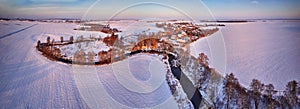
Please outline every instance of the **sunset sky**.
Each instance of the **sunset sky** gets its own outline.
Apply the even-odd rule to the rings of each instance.
[[[174,0],[166,0],[162,1],[156,0],[127,0],[82,0],[0,0],[0,17],[9,18],[34,18],[38,19],[49,18],[77,18],[79,19],[84,18],[99,19],[103,19],[118,15],[118,18],[135,18],[139,19],[142,18],[155,17],[172,18],[176,18],[184,13],[196,19],[201,18],[205,19],[206,18],[208,19],[212,17],[219,19],[240,19],[275,18],[300,18],[300,0],[201,0],[188,0],[184,1]]]

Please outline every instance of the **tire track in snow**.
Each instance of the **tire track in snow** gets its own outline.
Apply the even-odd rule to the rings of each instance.
[[[14,32],[9,33],[2,36],[0,36],[0,39],[7,37],[12,35],[23,31],[33,27],[34,26],[38,25],[39,24],[34,24],[32,25],[27,27],[16,31]]]

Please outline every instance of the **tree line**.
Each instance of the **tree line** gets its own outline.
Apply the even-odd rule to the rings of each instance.
[[[292,109],[296,108],[295,109],[300,107],[300,102],[299,98],[300,94],[300,87],[298,82],[294,80],[288,82],[284,91],[279,91],[274,88],[273,84],[264,84],[260,81],[256,79],[253,79],[250,85],[249,89],[245,88],[239,84],[238,79],[233,75],[235,74],[231,73],[226,75],[224,81],[223,92],[224,96],[217,99],[214,104],[216,108],[227,108],[225,109],[234,108],[244,108],[249,109],[247,108],[262,109],[271,109],[280,108],[287,109],[285,108]],[[280,95],[279,92],[283,92]]]

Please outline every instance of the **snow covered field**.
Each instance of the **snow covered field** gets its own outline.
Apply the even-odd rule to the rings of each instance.
[[[218,32],[208,37],[203,40],[199,40],[191,44],[192,54],[195,56],[200,52],[207,54],[210,60],[210,65],[224,75],[232,72],[236,75],[240,82],[243,86],[248,87],[253,79],[255,78],[261,81],[266,84],[272,83],[275,87],[275,89],[284,90],[286,85],[288,81],[294,80],[299,81],[300,79],[299,66],[300,58],[298,58],[300,55],[299,45],[300,41],[299,39],[300,29],[299,25],[300,23],[298,20],[294,21],[274,21],[270,21],[262,22],[236,23],[229,23]],[[221,51],[223,49],[216,49],[219,43],[213,43],[216,39],[224,37],[224,46],[227,52],[219,53],[213,50]],[[226,64],[217,65],[215,64],[222,63],[219,58],[214,58],[213,54],[214,56],[223,55],[218,57],[226,57]],[[217,59],[218,63],[212,62]],[[223,68],[226,67],[226,70]]]
[[[293,21],[274,21],[261,22],[257,22],[242,24],[230,24],[223,29],[222,32],[224,36],[225,41],[227,50],[227,73],[234,72],[235,74],[242,84],[249,86],[253,78],[259,79],[264,83],[268,84],[270,83],[274,84],[275,88],[279,90],[284,90],[287,83],[292,80],[300,81],[300,66],[300,50],[299,46],[300,42],[299,34],[300,36],[300,24],[299,20]]]
[[[22,22],[1,21],[0,36],[8,35],[0,40],[0,94],[1,98],[0,102],[1,108],[69,108],[98,108],[103,106],[117,108],[147,107],[162,108],[178,108],[176,103],[170,92],[168,85],[165,80],[165,73],[166,75],[165,65],[161,62],[157,56],[147,55],[146,56],[140,55],[134,56],[126,60],[118,62],[112,65],[96,66],[73,66],[58,62],[51,61],[42,56],[36,51],[35,47],[38,40],[45,41],[48,36],[58,41],[61,35],[66,39],[78,33],[72,29],[76,27],[76,24],[54,23]],[[126,75],[123,70],[132,73]],[[24,28],[31,26],[33,27],[22,30]],[[141,88],[133,87],[133,85],[139,86]],[[140,66],[150,66],[148,67],[138,67]],[[16,23],[21,25],[14,25]],[[134,79],[127,79],[129,78],[136,78]]]

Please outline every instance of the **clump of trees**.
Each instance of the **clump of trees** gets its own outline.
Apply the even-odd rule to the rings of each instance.
[[[100,64],[103,64],[110,63],[112,56],[112,52],[111,54],[112,50],[111,49],[108,51],[102,51],[98,52],[98,55]]]
[[[60,60],[70,62],[70,60],[65,59],[61,58],[64,57],[61,53],[61,51],[57,45],[64,45],[73,43],[73,36],[71,36],[69,41],[65,41],[67,42],[65,44],[64,41],[63,37],[60,37],[61,40],[57,42],[53,38],[51,42],[51,38],[49,37],[46,38],[46,43],[42,43],[39,39],[36,46],[36,48],[37,50],[42,52],[43,55],[52,60]]]
[[[228,108],[226,109],[233,108],[241,108],[268,109],[283,108],[283,109],[287,108],[292,109],[300,108],[300,86],[297,81],[294,80],[287,83],[285,91],[277,91],[272,84],[268,84],[266,85],[262,83],[258,80],[257,79],[253,79],[250,85],[249,89],[242,87],[239,83],[237,77],[236,79],[234,75],[235,74],[231,73],[230,74],[225,76],[224,83],[223,92],[224,96],[222,100],[218,99],[214,102],[215,107],[218,108]],[[284,93],[279,93],[282,92]]]
[[[226,102],[225,106],[227,109],[232,108],[246,108],[250,107],[250,102],[248,98],[249,97],[245,88],[240,85],[237,78],[232,74],[234,73],[230,73],[230,74],[225,76],[225,80],[226,80],[224,87],[225,95],[228,95],[224,97],[224,99]]]
[[[112,33],[111,36],[108,36],[103,39],[103,41],[106,45],[107,43],[107,46],[113,46],[117,39],[118,39],[118,35],[114,35],[114,33]]]
[[[200,53],[198,59],[200,64],[205,65],[203,66],[208,67],[209,66],[208,61],[209,60],[207,56],[208,55],[203,54],[205,53]]]

